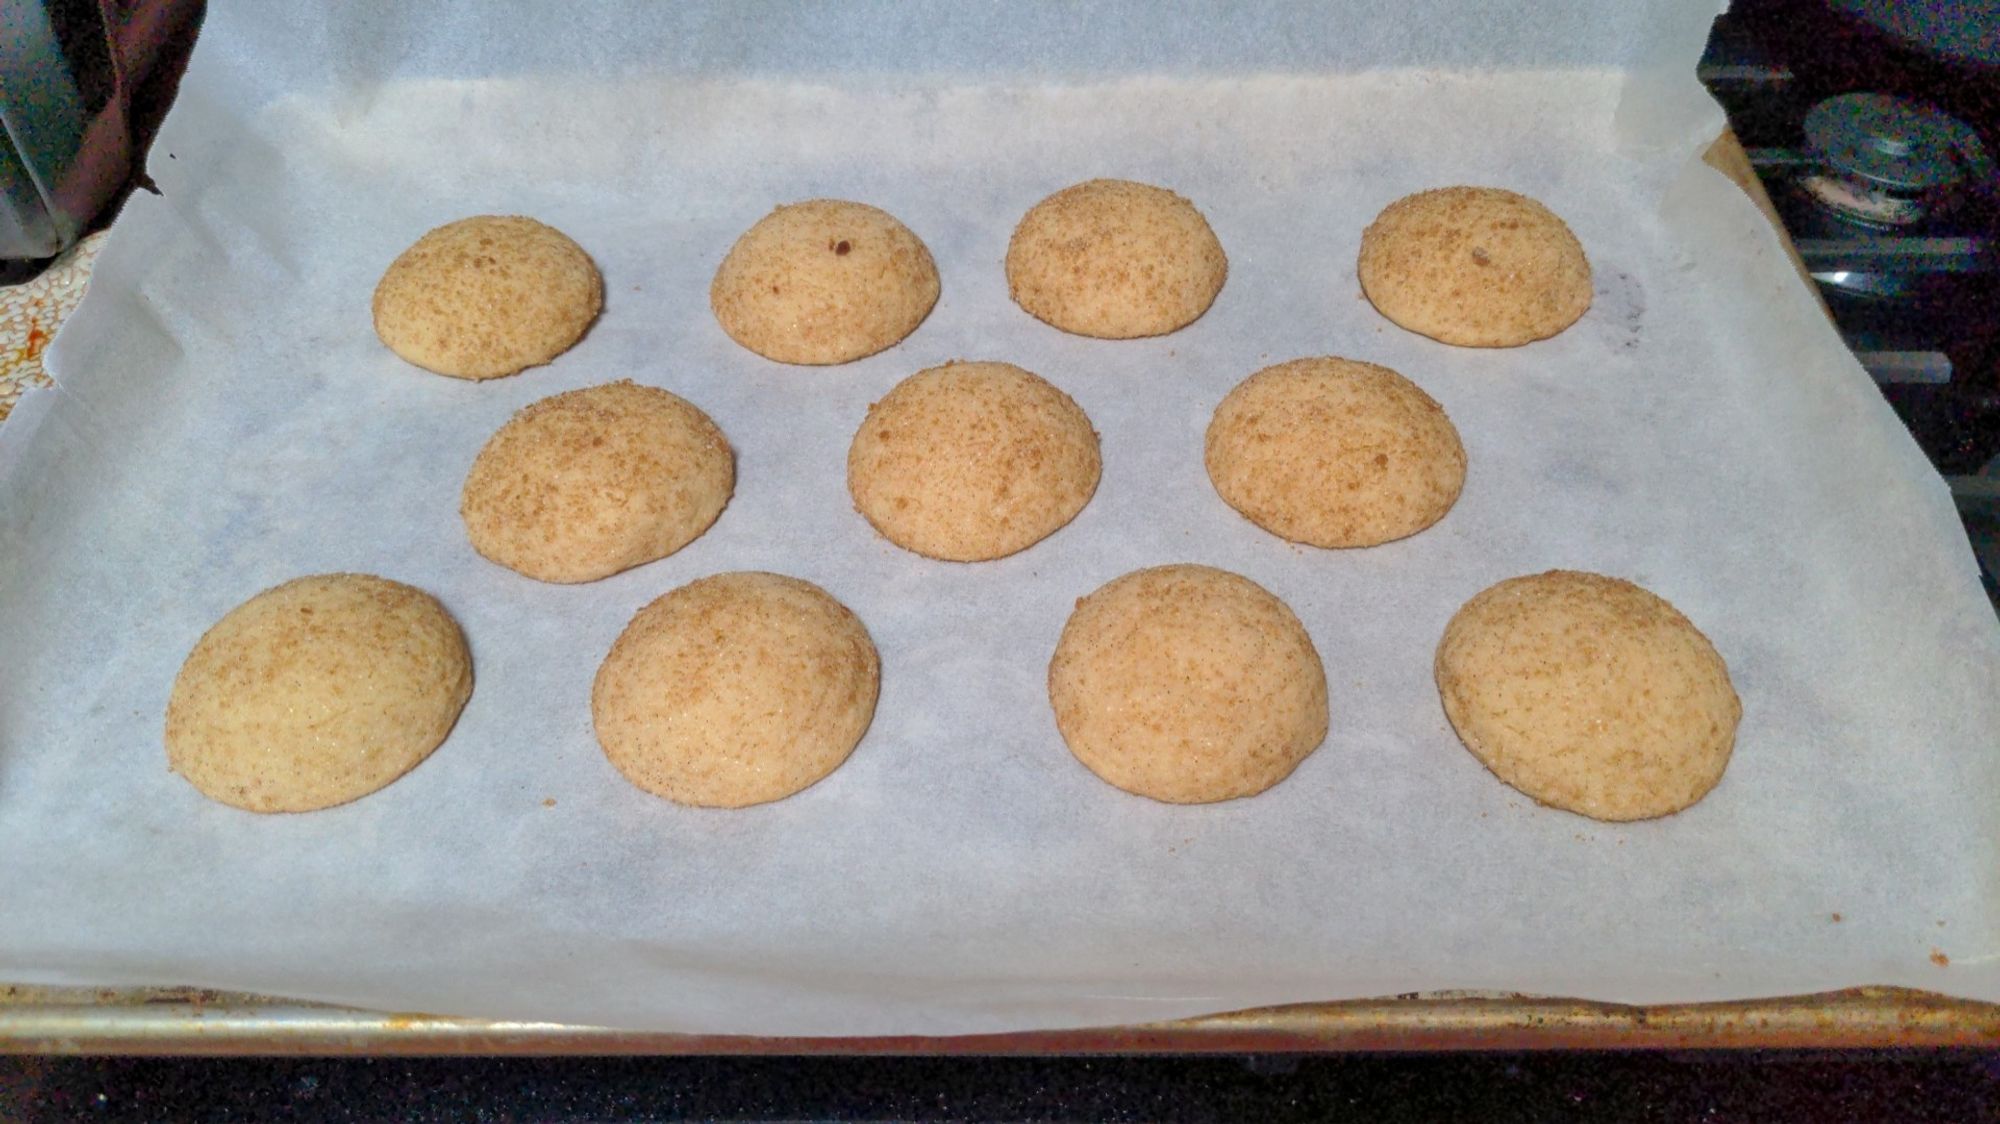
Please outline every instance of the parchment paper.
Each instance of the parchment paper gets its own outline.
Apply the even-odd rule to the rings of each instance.
[[[1703,5],[1201,7],[637,5],[632,11],[484,5],[433,16],[399,5],[329,5],[338,15],[218,4],[150,166],[164,194],[135,198],[112,232],[87,300],[49,352],[60,389],[27,400],[0,438],[0,979],[209,985],[385,1008],[719,1033],[969,1032],[1152,1019],[1281,1002],[1468,987],[1627,1001],[1703,1000],[1895,983],[1996,1000],[2000,638],[1942,484],[1818,313],[1749,203],[1691,157],[1720,124],[1691,77],[1708,15]],[[1711,797],[1669,820],[1613,827],[1532,805],[1462,750],[1439,709],[1429,661],[1450,613],[1491,582],[1560,565],[1630,577],[1677,603],[1723,652],[1746,708],[1733,765]],[[175,669],[204,628],[253,593],[296,575],[374,571],[436,592],[469,634],[478,686],[450,740],[412,775],[349,807],[265,818],[211,804],[165,770],[161,717]],[[820,583],[861,615],[882,651],[883,687],[874,726],[846,766],[798,797],[744,812],[685,810],[625,785],[594,746],[586,699],[593,670],[634,610],[687,580],[727,569],[775,569]],[[1045,664],[1075,599],[1129,569],[1187,559],[1240,571],[1284,598],[1305,621],[1329,672],[1332,734],[1292,778],[1264,795],[1215,807],[1165,807],[1103,785],[1066,753],[1045,702]],[[585,587],[542,586],[476,557],[456,516],[460,482],[477,448],[513,411],[543,396],[624,376],[673,389],[711,413],[739,451],[739,491],[713,530],[672,558]],[[843,453],[868,403],[915,370],[959,356],[1018,362],[1071,392],[1104,435],[1103,485],[1073,525],[1017,557],[972,566],[927,561],[886,544],[849,507]],[[1366,551],[1291,547],[1234,515],[1204,478],[1200,436],[1225,391],[1264,364],[1320,353],[1390,364],[1440,398],[1464,435],[1471,474],[1456,509],[1423,535]],[[1589,315],[1555,340],[1502,352],[1452,349],[1392,327],[1360,298],[1353,270],[1361,228],[1398,195],[1460,181],[1518,188],[1564,214],[1591,254],[1599,291]],[[709,315],[705,286],[732,239],[776,204],[819,195],[865,200],[897,214],[931,246],[945,287],[931,318],[900,347],[838,369],[783,368],[733,346]],[[486,385],[443,379],[399,362],[371,334],[367,298],[385,264],[431,225],[493,211],[530,213],[572,234],[603,267],[607,307],[586,340],[550,366]],[[1107,343],[1059,334],[1010,304],[1000,264],[1014,221],[1047,192],[1099,174],[1169,184],[1202,206],[1231,257],[1228,286],[1201,321],[1164,339]]]

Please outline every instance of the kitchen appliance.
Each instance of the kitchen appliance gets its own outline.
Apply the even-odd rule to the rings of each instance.
[[[2000,601],[2000,328],[2000,0],[1738,0],[1715,24],[1698,74],[1725,111],[1840,332],[1950,486],[1978,555],[1989,594]]]
[[[198,0],[0,0],[0,281],[25,280],[90,229],[134,184],[144,184],[144,148],[169,102],[204,8]]]

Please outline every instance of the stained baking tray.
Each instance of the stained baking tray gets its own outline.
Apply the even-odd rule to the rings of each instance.
[[[712,1054],[982,1055],[1232,1053],[1335,1051],[1993,1046],[2000,1043],[2000,1006],[1893,988],[1860,988],[1824,994],[1736,1002],[1643,1007],[1502,995],[1438,993],[1330,1003],[1299,1004],[1122,1027],[950,1037],[777,1038],[643,1033],[555,1023],[481,1020],[367,1011],[196,989],[95,989],[0,987],[0,1052],[160,1055],[575,1055]]]
[[[1636,1006],[1492,993],[1419,993],[1365,1000],[1296,1004],[1129,1026],[955,1037],[782,1038],[646,1033],[544,1022],[500,1021],[372,1011],[196,988],[56,988],[0,984],[0,1053],[198,1055],[309,1054],[322,1055],[911,1054],[1213,1053],[1465,1049],[1906,1047],[2000,1045],[2000,1006],[1902,988],[1862,987],[1827,993],[1719,1003]],[[1730,176],[1776,225],[1776,214],[1735,138],[1725,132],[1706,153],[1707,161]]]

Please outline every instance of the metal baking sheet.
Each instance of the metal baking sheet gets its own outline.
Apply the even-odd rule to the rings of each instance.
[[[939,1054],[943,1055],[1248,1053],[1338,1051],[1753,1048],[1990,1047],[2000,1043],[2000,1007],[1903,989],[1860,988],[1828,994],[1723,1003],[1643,1007],[1503,995],[1420,994],[1345,1002],[1298,1004],[1131,1026],[955,1036],[779,1037],[651,1033],[520,1020],[498,1021],[368,1011],[193,989],[0,988],[0,1052],[145,1055],[410,1055]]]
[[[1994,635],[1944,490],[1787,270],[1778,244],[1724,182],[1684,163],[1715,121],[1676,110],[1699,39],[1664,36],[1692,6],[1558,6],[1389,16],[1300,5],[1251,40],[1219,9],[1162,26],[1137,7],[1010,6],[1011,39],[969,16],[911,25],[897,5],[788,9],[783,50],[729,5],[634,17],[627,34],[533,18],[537,37],[478,36],[357,5],[300,22],[221,5],[164,137],[163,199],[137,199],[108,244],[91,298],[50,354],[62,391],[30,399],[0,435],[1,641],[27,648],[0,694],[0,855],[0,974],[42,982],[187,982],[359,1005],[666,1030],[784,1035],[939,1034],[1134,1023],[1283,1001],[1466,986],[1661,1004],[1894,983],[1992,998],[1996,923],[1990,885]],[[1600,828],[1534,807],[1492,781],[1451,738],[1425,674],[1435,632],[1456,605],[1490,580],[1553,564],[1612,570],[1668,594],[1718,640],[1749,703],[1737,761],[1715,797],[1664,823]],[[210,807],[159,769],[158,714],[175,663],[202,628],[253,590],[305,570],[373,568],[438,591],[472,634],[481,688],[447,748],[390,790],[337,812],[272,822]],[[849,766],[799,799],[734,817],[677,811],[621,786],[592,747],[580,703],[594,659],[638,604],[705,571],[782,567],[832,586],[874,629],[887,661],[878,725]],[[1191,558],[1245,570],[1294,604],[1328,657],[1339,716],[1329,745],[1272,794],[1219,809],[1161,809],[1102,788],[1064,755],[1048,721],[1039,674],[1068,603],[1123,568]],[[540,589],[472,558],[452,528],[454,489],[472,450],[514,407],[560,389],[638,373],[708,407],[740,447],[743,486],[715,530],[675,558],[581,590]],[[1106,433],[1106,483],[1079,521],[1038,549],[987,568],[944,568],[885,547],[849,512],[833,471],[860,409],[916,366],[1003,354],[1070,389]],[[1327,350],[1390,363],[1424,383],[1458,418],[1476,465],[1462,504],[1432,533],[1377,551],[1317,554],[1270,541],[1217,503],[1190,452],[1214,400],[1260,363]],[[1526,188],[1570,218],[1599,265],[1598,308],[1556,341],[1504,354],[1448,350],[1385,326],[1353,289],[1353,241],[1378,206],[1404,191],[1465,178]],[[528,209],[575,233],[614,279],[605,318],[572,356],[522,378],[471,388],[409,371],[369,337],[363,296],[384,262],[423,226],[475,209]],[[772,201],[809,194],[862,195],[911,221],[941,260],[947,295],[909,344],[834,373],[772,369],[719,337],[701,299],[713,257]],[[1105,171],[1168,182],[1199,200],[1232,252],[1232,280],[1210,316],[1175,337],[1120,345],[1060,336],[1011,309],[996,265],[1011,217],[1050,188]],[[1681,44],[1679,84],[1656,85],[1629,44]]]

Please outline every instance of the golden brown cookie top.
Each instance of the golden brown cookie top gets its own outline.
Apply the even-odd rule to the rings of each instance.
[[[597,673],[590,702],[597,739],[609,759],[635,786],[679,803],[736,808],[781,799],[814,784],[845,761],[871,722],[879,686],[879,658],[862,622],[847,608],[814,584],[774,573],[741,572],[715,575],[673,590],[640,610],[619,637]]]
[[[471,543],[482,556],[539,581],[567,583],[591,581],[670,555],[705,532],[726,506],[734,487],[734,457],[727,440],[711,419],[697,407],[663,389],[623,381],[556,394],[527,406],[495,433],[475,458],[462,491],[461,514]]]
[[[434,597],[410,586],[371,575],[337,573],[299,578],[261,592],[229,612],[198,640],[175,680],[166,715],[165,739],[170,767],[213,800],[255,812],[297,812],[337,806],[384,788],[424,760],[448,734],[473,687],[470,657],[460,628]]]
[[[1247,578],[1208,566],[1181,564],[1139,570],[1115,579],[1079,601],[1063,631],[1049,669],[1049,691],[1059,730],[1074,755],[1101,778],[1126,791],[1173,803],[1202,803],[1254,795],[1281,781],[1323,741],[1328,725],[1326,682],[1321,660],[1301,622],[1281,600]]]
[[[600,274],[588,255],[563,233],[527,217],[487,215],[461,219],[429,231],[391,264],[376,287],[372,304],[375,329],[382,341],[404,360],[442,375],[478,380],[507,376],[548,362],[577,342],[600,312],[603,290]]]
[[[1416,385],[1388,367],[1329,357],[1299,359],[1262,369],[1234,388],[1216,408],[1205,438],[1205,461],[1212,482],[1224,501],[1262,527],[1287,539],[1323,547],[1362,547],[1402,538],[1431,526],[1451,508],[1463,487],[1467,460],[1456,429],[1439,404]]]
[[[721,327],[738,344],[764,357],[783,363],[815,365],[840,364],[880,352],[907,337],[926,318],[940,294],[940,280],[931,255],[921,240],[896,218],[877,208],[851,201],[819,199],[779,207],[752,226],[731,248],[711,281],[711,307]]]
[[[1358,270],[1363,293],[1382,314],[1401,327],[1450,344],[1475,347],[1510,347],[1553,336],[1580,318],[1592,303],[1592,274],[1582,247],[1565,223],[1539,202],[1514,192],[1491,187],[1448,187],[1412,194],[1389,205],[1363,233]]]
[[[852,442],[848,458],[848,484],[857,509],[889,540],[920,554],[953,561],[991,560],[1023,550],[1068,523],[1093,496],[1102,469],[1098,441],[1088,417],[1067,394],[1039,377],[1009,363],[953,362],[911,375],[872,406]]]
[[[1011,298],[1031,315],[1064,331],[1092,337],[1122,339],[1171,333],[1197,319],[1210,307],[1227,278],[1227,261],[1223,248],[1200,211],[1186,198],[1160,187],[1124,180],[1096,179],[1058,191],[1030,209],[1015,229],[1005,258]]]
[[[1633,583],[1586,572],[1552,571],[1499,582],[1468,601],[1451,619],[1436,653],[1435,674],[1447,715],[1468,749],[1502,780],[1540,802],[1602,820],[1636,820],[1666,815],[1693,805],[1716,785],[1729,762],[1742,709],[1723,660],[1706,637],[1670,603]]]

